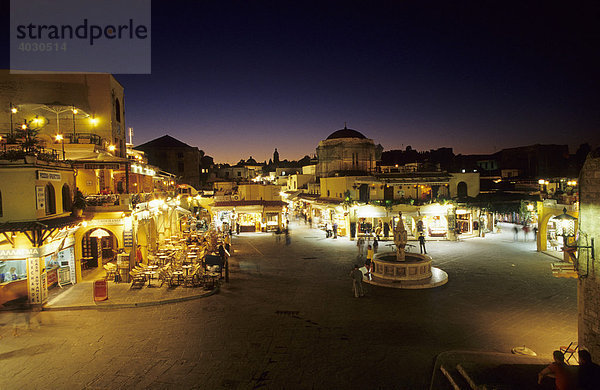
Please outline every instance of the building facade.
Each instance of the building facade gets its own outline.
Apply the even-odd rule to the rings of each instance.
[[[342,172],[360,172],[367,173],[374,172],[377,163],[381,158],[382,146],[374,144],[373,140],[367,138],[360,132],[344,127],[344,129],[338,130],[331,134],[324,140],[320,142],[316,149],[318,160],[316,168],[316,175],[319,177],[325,177],[334,176]]]

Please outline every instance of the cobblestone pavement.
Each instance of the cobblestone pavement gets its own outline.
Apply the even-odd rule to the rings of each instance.
[[[293,225],[290,246],[268,234],[244,234],[234,237],[231,282],[216,295],[198,300],[160,306],[128,309],[25,313],[0,313],[0,388],[16,389],[47,388],[145,388],[252,389],[256,388],[293,389],[340,389],[344,388],[385,389],[428,389],[436,354],[451,350],[507,352],[513,347],[524,345],[545,356],[561,345],[577,338],[576,280],[552,278],[550,267],[555,258],[535,252],[534,242],[513,242],[509,232],[457,242],[427,242],[427,248],[436,265],[449,273],[448,285],[428,290],[400,290],[369,286],[366,298],[353,299],[349,272],[356,259],[356,244],[345,239],[325,239],[323,232]],[[24,325],[29,318],[31,330]]]

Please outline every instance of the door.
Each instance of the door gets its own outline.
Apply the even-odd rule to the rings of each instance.
[[[393,200],[394,198],[394,186],[390,186],[386,185],[384,188],[384,200]]]

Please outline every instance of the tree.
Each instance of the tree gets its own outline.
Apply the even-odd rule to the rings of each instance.
[[[15,129],[15,135],[16,139],[21,141],[21,147],[25,153],[35,153],[39,151],[40,145],[40,140],[37,138],[41,127],[34,127],[33,125],[37,120],[32,120],[23,124],[26,126],[20,126]]]

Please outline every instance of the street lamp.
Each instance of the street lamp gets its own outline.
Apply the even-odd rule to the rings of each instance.
[[[63,160],[67,159],[65,158],[65,154],[64,139],[64,138],[62,134],[57,134],[55,137],[56,141],[61,141],[62,143],[62,148]]]
[[[72,105],[72,110],[73,116],[72,114],[73,126],[73,140],[70,142],[75,142],[76,137],[75,120],[75,116],[78,112],[78,110],[73,106]]]
[[[12,105],[12,102],[8,104],[10,104],[10,127],[10,133],[12,137],[13,131],[13,115],[17,113],[18,112],[17,108]]]
[[[562,214],[554,218],[558,221],[557,234],[563,237],[564,246],[563,250],[566,251],[569,249],[577,249],[582,248],[587,249],[591,249],[591,259],[595,261],[594,246],[594,238],[591,238],[590,241],[591,245],[587,246],[579,245],[569,245],[567,240],[571,237],[575,237],[575,229],[577,220],[578,219],[568,214],[565,206]]]

